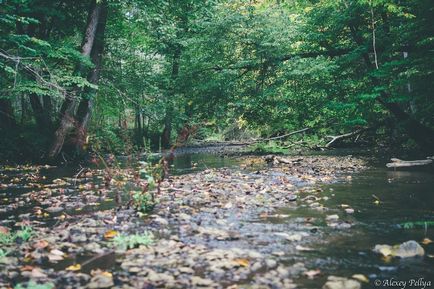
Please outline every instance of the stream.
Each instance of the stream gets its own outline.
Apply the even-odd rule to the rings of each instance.
[[[300,260],[313,268],[319,268],[322,272],[339,276],[350,276],[355,273],[364,274],[373,280],[378,279],[394,278],[398,280],[407,280],[423,278],[424,280],[434,282],[434,244],[429,245],[427,253],[431,258],[402,259],[386,260],[380,258],[371,251],[376,244],[399,244],[409,240],[422,241],[425,237],[434,240],[434,227],[421,225],[411,229],[405,229],[403,225],[409,222],[434,221],[434,173],[425,171],[396,171],[385,168],[384,163],[375,160],[370,163],[371,167],[365,171],[357,173],[349,179],[341,180],[335,183],[321,186],[325,195],[330,197],[325,206],[337,209],[343,204],[347,204],[355,210],[354,219],[357,225],[353,226],[349,232],[330,230],[322,241],[317,244],[313,253],[304,253]],[[234,160],[219,157],[214,154],[206,154],[200,153],[182,155],[174,160],[174,168],[177,173],[185,173],[210,168],[237,166]],[[289,208],[279,208],[276,214],[290,214],[292,218],[313,216],[312,210],[306,207],[297,209]],[[297,283],[302,284],[303,288],[319,288],[324,284],[326,277],[312,279],[300,278]],[[286,258],[288,263],[300,261],[299,256]],[[380,200],[380,204],[376,204],[373,195],[377,196]],[[291,222],[291,219],[285,219],[284,222]],[[276,220],[272,223],[278,223],[282,220]]]
[[[376,244],[399,244],[409,240],[420,242],[425,238],[434,240],[434,226],[426,222],[434,222],[434,175],[432,171],[397,171],[387,170],[382,161],[370,160],[368,168],[359,172],[342,174],[336,180],[312,185],[301,179],[275,172],[268,173],[271,183],[284,177],[300,190],[308,189],[308,198],[312,187],[320,194],[321,205],[326,209],[318,210],[308,202],[302,202],[297,205],[273,205],[273,208],[260,208],[257,215],[254,210],[239,211],[226,204],[228,211],[223,214],[226,222],[239,234],[249,236],[245,239],[206,240],[193,233],[184,233],[183,226],[177,234],[181,241],[221,249],[234,247],[247,248],[252,247],[265,256],[277,256],[280,263],[289,266],[302,262],[305,268],[311,271],[316,270],[321,273],[309,278],[302,274],[293,276],[294,282],[300,288],[321,288],[329,275],[350,277],[354,274],[362,274],[370,280],[369,284],[363,282],[363,288],[379,288],[373,285],[375,280],[394,279],[408,281],[414,278],[434,282],[434,242],[425,246],[425,256],[421,258],[383,258],[371,251]],[[224,157],[204,150],[192,153],[188,151],[176,155],[171,164],[171,173],[178,178],[182,179],[184,175],[191,176],[198,173],[222,169],[239,171],[255,181],[258,169],[264,168],[264,164],[255,163],[244,167],[243,157]],[[32,214],[34,203],[19,199],[19,196],[39,189],[28,185],[32,181],[31,174],[22,179],[14,180],[22,170],[9,169],[1,173],[3,185],[0,189],[0,225],[7,226]],[[83,201],[74,194],[74,177],[80,168],[41,168],[38,172],[43,178],[35,176],[35,182],[50,184],[64,178],[70,181],[63,192],[70,197],[58,199],[60,205],[64,205],[66,214],[80,216],[89,213],[113,209],[116,205],[112,195],[108,194],[106,200],[96,198]],[[310,250],[296,250],[284,242],[276,241],[276,234],[288,234],[297,232],[304,236],[302,245]],[[197,214],[192,220],[202,226],[214,226],[215,220],[206,212]],[[55,212],[39,221],[48,226],[53,226],[59,223],[59,213]],[[333,226],[323,221],[324,217],[331,214],[338,215],[344,222]],[[76,262],[76,260],[51,266],[46,264],[45,267],[61,268]],[[83,202],[77,207],[67,208],[65,201]],[[168,237],[173,234],[159,229],[159,235]],[[94,177],[83,181],[93,180],[97,184],[101,183],[101,178]],[[251,278],[248,273],[241,284],[247,284]],[[347,213],[342,209],[348,207],[354,209],[354,213]],[[307,220],[314,225],[305,228],[304,224]],[[414,286],[406,288],[430,288],[431,286]],[[412,228],[404,223],[417,222]],[[382,286],[382,288],[396,288],[396,286]],[[166,217],[171,225],[170,213]],[[53,205],[46,203],[45,207]],[[16,202],[19,206],[13,207]]]

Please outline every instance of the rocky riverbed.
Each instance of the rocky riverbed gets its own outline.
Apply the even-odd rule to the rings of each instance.
[[[365,169],[365,163],[358,158],[319,156],[289,157],[287,163],[266,163],[264,158],[243,156],[236,168],[219,168],[166,178],[162,184],[160,193],[156,195],[156,205],[150,213],[145,215],[139,213],[128,205],[131,191],[137,179],[134,169],[115,169],[117,177],[107,183],[105,169],[82,170],[67,177],[47,179],[44,174],[50,168],[42,167],[3,168],[1,176],[1,233],[12,240],[3,240],[0,259],[0,288],[11,288],[18,286],[33,288],[299,288],[293,278],[313,278],[322,273],[316,268],[306,267],[302,256],[311,253],[313,245],[321,242],[324,228],[332,228],[338,231],[350,230],[355,221],[351,214],[355,211],[350,207],[328,208],[325,203],[329,197],[322,194],[320,184],[338,181],[350,181],[353,173]],[[356,274],[353,279],[331,277],[323,288],[359,288],[366,277]],[[305,207],[312,212],[311,216],[293,217],[290,210]],[[281,207],[286,208],[286,214],[278,213]]]

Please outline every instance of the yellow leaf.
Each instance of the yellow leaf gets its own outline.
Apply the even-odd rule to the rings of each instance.
[[[421,243],[425,245],[427,245],[431,243],[433,243],[433,241],[432,240],[428,238],[424,238]]]
[[[101,273],[101,275],[111,278],[113,276],[112,273],[105,271]]]
[[[74,265],[69,266],[65,269],[67,270],[70,271],[77,271],[81,270],[81,266],[80,264],[76,264]]]
[[[235,259],[234,262],[238,265],[243,266],[241,267],[245,267],[249,266],[249,260],[241,258],[237,259]]]
[[[365,275],[361,274],[354,274],[352,277],[352,278],[365,283],[369,283],[369,280]]]
[[[384,256],[386,257],[390,255],[392,255],[392,251],[390,247],[386,246],[388,247],[385,246],[383,248],[382,246],[379,250],[379,254],[380,253]]]
[[[118,236],[118,232],[114,230],[109,230],[104,233],[104,238],[109,239],[114,238],[117,234]]]

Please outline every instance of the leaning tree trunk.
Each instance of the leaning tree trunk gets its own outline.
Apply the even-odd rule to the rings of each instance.
[[[55,132],[54,136],[54,140],[48,154],[49,158],[55,158],[61,152],[66,138],[77,124],[74,113],[78,102],[78,89],[76,89],[74,95],[69,95],[65,100],[61,112],[62,113],[59,126]],[[86,28],[81,48],[81,54],[86,57],[90,57],[95,41],[97,34],[97,30],[105,5],[104,1],[96,0],[92,0],[92,2],[89,11]],[[83,73],[81,67],[80,69],[81,73]]]
[[[101,11],[100,20],[97,27],[95,40],[93,48],[91,52],[91,59],[95,66],[94,67],[89,74],[87,78],[88,81],[93,84],[97,84],[99,80],[101,71],[102,63],[102,57],[104,49],[104,37],[107,19],[107,6],[103,4]],[[85,99],[82,99],[78,107],[77,114],[77,122],[78,120],[77,131],[76,148],[79,152],[83,151],[84,146],[87,142],[87,131],[89,123],[91,116],[93,106],[93,102],[92,93],[88,93],[91,95]]]

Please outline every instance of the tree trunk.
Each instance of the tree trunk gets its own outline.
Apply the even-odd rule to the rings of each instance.
[[[5,128],[10,128],[14,126],[15,125],[15,121],[11,101],[8,99],[0,99],[0,127]]]
[[[61,118],[59,126],[54,135],[54,140],[49,152],[49,157],[54,158],[59,154],[63,147],[66,137],[77,124],[77,120],[75,119],[74,114],[78,101],[78,88],[73,95],[66,98],[62,106],[61,113]],[[92,0],[88,16],[86,28],[81,49],[81,54],[86,57],[90,57],[97,34],[97,28],[103,11],[106,4],[102,1]],[[88,107],[89,107],[90,102],[86,102]],[[82,67],[78,70],[82,72]],[[85,102],[82,107],[86,104]],[[84,118],[82,120],[83,123]]]
[[[164,128],[161,137],[161,143],[162,149],[169,149],[171,144],[170,142],[171,138],[172,126],[173,110],[174,110],[171,98],[169,99],[165,117],[164,122]],[[171,76],[172,82],[170,90],[170,97],[173,97],[175,93],[175,81],[179,73],[180,60],[181,52],[181,48],[177,47],[174,52],[172,65],[172,69]]]
[[[89,82],[93,84],[97,84],[99,80],[101,71],[102,63],[102,57],[104,49],[104,37],[107,19],[107,6],[103,5],[101,12],[100,18],[96,32],[94,46],[91,52],[91,59],[95,66],[89,74],[87,78]],[[77,115],[78,122],[77,133],[76,147],[79,152],[83,151],[83,146],[85,145],[87,137],[87,131],[89,123],[91,116],[93,105],[93,93],[90,91],[88,91],[89,97],[81,100],[78,108]]]
[[[165,121],[165,125],[163,131],[161,135],[161,145],[162,149],[169,149],[170,147],[170,143],[172,127],[171,121],[172,123],[172,113],[171,108],[168,108],[166,112]]]
[[[38,95],[34,94],[30,94],[29,97],[30,102],[38,129],[42,132],[46,132],[50,130],[51,125],[48,113],[44,108],[42,104]]]

